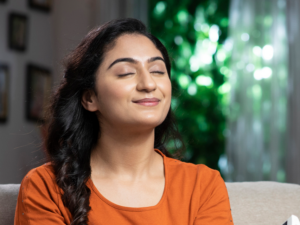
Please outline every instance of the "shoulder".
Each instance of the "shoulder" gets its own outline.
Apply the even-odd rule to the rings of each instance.
[[[25,199],[32,200],[38,198],[55,198],[55,200],[60,192],[60,191],[57,184],[56,185],[55,176],[53,170],[53,169],[50,163],[47,163],[43,165],[33,169],[29,171],[23,179],[21,183],[20,192],[24,198]]]
[[[29,171],[22,181],[20,188],[15,214],[15,224],[65,224],[64,221],[69,221],[70,215],[69,211],[65,209],[61,197],[61,190],[56,183],[55,176],[51,164],[48,163],[33,169]]]
[[[227,190],[223,179],[218,171],[210,168],[205,165],[201,164],[196,165],[196,164],[189,163],[183,162],[179,160],[169,158],[167,161],[167,169],[166,173],[168,177],[168,179],[172,186],[179,188],[189,189],[195,194],[201,196],[202,200],[209,198],[217,192],[217,195],[221,194],[227,196]]]
[[[210,168],[205,165],[201,164],[195,164],[191,163],[183,162],[179,160],[170,158],[166,158],[166,164],[167,164],[170,175],[177,176],[182,176],[183,178],[186,176],[190,178],[209,182],[209,183],[213,180],[220,177],[220,175],[219,171]]]
[[[26,175],[22,181],[21,185],[24,187],[26,184],[26,186],[31,184],[34,183],[38,184],[39,183],[43,184],[48,183],[53,183],[54,180],[55,182],[55,176],[53,170],[53,169],[50,163],[46,163],[42,165],[29,171]]]
[[[47,163],[43,165],[33,169],[29,171],[22,181],[20,187],[19,196],[22,200],[22,206],[29,208],[31,207],[36,208],[38,202],[40,206],[43,204],[51,207],[55,205],[55,207],[62,205],[61,198],[61,190],[58,186],[56,182],[54,173],[53,169],[50,163]]]

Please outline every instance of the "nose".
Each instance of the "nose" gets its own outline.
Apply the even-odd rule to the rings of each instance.
[[[146,71],[140,71],[138,78],[137,86],[137,90],[140,91],[148,92],[148,93],[156,90],[157,86],[157,85],[151,73],[145,70]]]

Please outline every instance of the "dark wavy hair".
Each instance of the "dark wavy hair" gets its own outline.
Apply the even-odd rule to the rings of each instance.
[[[148,32],[144,24],[138,20],[129,18],[127,19],[113,20],[89,32],[74,51],[66,58],[64,76],[57,90],[52,97],[48,113],[48,133],[46,141],[46,147],[49,159],[53,168],[57,183],[62,191],[62,199],[64,204],[69,210],[72,216],[72,225],[86,225],[88,222],[88,213],[90,209],[89,200],[91,192],[86,183],[91,176],[90,157],[91,151],[101,136],[101,128],[95,112],[88,111],[81,105],[82,94],[87,90],[91,90],[95,91],[95,79],[97,69],[101,64],[106,53],[109,49],[113,48],[117,38],[125,34],[136,34],[143,35],[150,39],[162,54],[166,65],[167,71],[170,77],[171,65],[170,60],[166,49],[160,41]],[[173,119],[171,107],[165,119],[160,125],[155,128],[155,140],[154,147],[159,149],[168,157],[173,157],[166,149],[166,143],[171,139],[181,140],[180,136]]]

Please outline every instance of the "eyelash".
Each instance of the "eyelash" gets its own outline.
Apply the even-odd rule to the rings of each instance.
[[[129,73],[125,74],[121,74],[117,76],[119,77],[126,77],[124,76],[135,74],[133,73]],[[165,72],[159,71],[153,71],[150,73],[154,73],[163,74],[161,75],[165,74]]]
[[[152,73],[165,74],[165,72],[159,71],[152,71],[154,72],[150,72]]]
[[[135,74],[133,73],[129,73],[125,74],[121,74],[117,76],[119,77],[126,77],[124,76]]]

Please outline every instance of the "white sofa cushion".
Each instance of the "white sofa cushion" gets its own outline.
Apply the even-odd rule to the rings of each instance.
[[[226,183],[227,188],[229,195],[234,225],[281,225],[293,214],[300,218],[300,185],[274,182],[234,182],[232,183]]]
[[[0,185],[0,225],[13,225],[14,223],[14,216],[17,200],[20,184],[8,184],[4,185]]]

